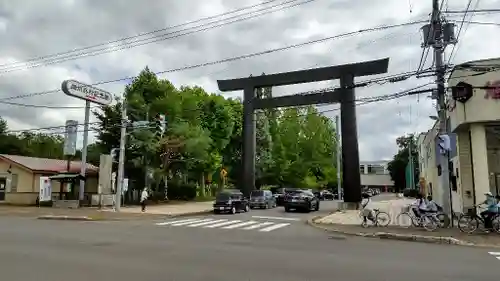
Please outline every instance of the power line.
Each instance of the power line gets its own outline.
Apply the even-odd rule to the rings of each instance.
[[[116,43],[120,43],[124,41],[158,33],[168,30],[190,25],[196,23],[232,14],[242,11],[255,8],[256,7],[261,6],[278,1],[279,0],[271,0],[249,6],[242,7],[231,11],[210,16],[187,22],[186,23],[178,24],[164,28],[154,30],[118,39],[92,45],[84,47],[77,48],[71,49],[73,50],[59,52],[52,54],[35,57],[21,62],[10,63],[0,64],[0,67],[10,66],[12,65],[23,64],[35,61],[42,60],[72,53],[86,50],[102,46],[104,46]]]
[[[323,38],[286,46],[248,54],[202,63],[156,72],[154,73],[157,75],[182,71],[231,62],[255,57],[302,47],[320,43],[341,38],[348,37],[368,32],[374,32],[393,28],[411,26],[411,25],[420,24],[427,21],[414,21],[412,22],[402,23],[398,24],[386,25],[362,29],[357,30]],[[0,99],[2,101],[26,98],[60,92],[60,89],[56,89],[45,91],[9,97]],[[99,82],[90,84],[94,86],[132,80],[138,76],[131,76],[129,77],[119,78],[117,79]]]
[[[456,39],[459,40],[462,30],[464,25],[465,19],[467,15],[473,0],[469,0],[465,10],[465,12],[462,19]],[[456,48],[456,47],[459,43],[455,44],[454,44],[451,51],[447,62],[445,63],[448,64],[452,61],[452,59],[453,55]],[[476,5],[477,6],[479,2],[479,0],[477,0]]]
[[[449,10],[442,13],[453,14],[471,13],[495,13],[500,12],[500,9],[471,9],[463,11],[455,10]]]
[[[62,129],[66,128],[65,124],[61,126],[56,126],[36,128],[21,130],[13,130],[7,132],[9,133],[13,133],[32,132],[49,130]],[[356,100],[362,102],[380,101],[388,98],[392,99],[395,97],[397,98],[400,93],[393,94],[380,96],[367,97]],[[406,72],[409,74],[396,75],[392,75],[385,77],[387,83],[396,83],[404,80],[402,77],[406,75],[407,76],[415,75],[416,72]],[[354,88],[366,87],[372,84],[384,84],[382,78],[377,79],[369,80],[354,85]],[[329,87],[324,89],[303,92],[292,94],[293,95],[304,95],[332,91],[340,89],[339,87]],[[430,84],[425,84],[411,89],[406,91],[412,91],[423,87]],[[101,124],[101,122],[91,122],[87,125],[97,125]],[[202,110],[201,108],[192,109],[192,111]],[[83,123],[76,126],[83,126],[86,124]]]
[[[6,73],[33,68],[50,65],[85,57],[90,57],[132,48],[166,40],[173,39],[192,34],[202,32],[216,28],[239,22],[259,17],[268,14],[316,1],[317,0],[307,0],[293,4],[293,3],[300,0],[288,0],[288,1],[254,11],[248,12],[242,15],[238,15],[191,27],[175,31],[158,36],[137,40],[130,42],[125,42],[120,45],[110,47],[106,47],[86,52],[82,52],[75,54],[45,59],[29,63],[11,67],[5,67],[0,69],[0,73]],[[211,24],[222,22],[222,23],[214,25]],[[246,17],[241,17],[241,16],[249,15]]]

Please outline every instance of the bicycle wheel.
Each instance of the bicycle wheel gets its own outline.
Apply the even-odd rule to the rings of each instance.
[[[388,213],[384,212],[378,212],[375,219],[376,219],[376,223],[378,226],[382,226],[384,227],[389,225],[391,221],[391,219]]]
[[[437,220],[438,218],[439,224],[438,222],[438,227],[443,228],[448,228],[450,224],[450,219],[446,214],[442,213],[438,214],[436,216]]]
[[[398,216],[396,218],[396,224],[402,227],[407,228],[411,227],[414,223],[413,224],[413,220],[409,213],[405,212],[398,214]]]
[[[422,222],[424,229],[426,229],[428,231],[434,231],[439,226],[439,222],[437,218],[433,216],[427,215],[422,217],[423,224]]]
[[[478,219],[472,216],[464,214],[465,215],[460,216],[458,222],[458,227],[460,231],[467,233],[472,233],[479,227],[480,223]]]
[[[498,214],[492,217],[492,227],[495,232],[500,233],[500,215]]]

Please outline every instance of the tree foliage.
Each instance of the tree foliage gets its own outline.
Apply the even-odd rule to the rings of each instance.
[[[177,88],[168,80],[160,79],[146,67],[124,90],[123,96],[112,105],[100,107],[92,113],[98,121],[93,129],[96,133],[97,141],[88,147],[88,161],[98,166],[100,154],[109,154],[112,149],[119,147],[121,110],[125,103],[128,118],[125,172],[132,188],[140,188],[147,186],[160,193],[166,193],[176,186],[195,185],[200,195],[204,196],[206,183],[221,184],[220,171],[224,168],[228,173],[226,182],[238,188],[241,184],[242,128],[243,105],[240,99],[227,99],[222,96],[208,93],[200,87],[184,86]],[[330,119],[322,115],[312,106],[256,111],[256,181],[258,186],[266,185],[317,188],[336,185],[335,149],[336,145],[334,125]],[[62,158],[63,139],[59,136],[27,133],[18,135],[8,134],[7,123],[0,119],[0,148],[3,153],[55,158]],[[166,115],[166,129],[162,135],[154,125],[156,117],[160,114]],[[256,89],[256,97],[272,97],[272,88]],[[131,126],[138,121],[150,121],[147,127]]]
[[[397,190],[400,191],[405,188],[406,182],[406,168],[409,162],[410,151],[411,151],[413,158],[414,165],[413,166],[414,168],[418,167],[418,159],[417,142],[416,137],[412,134],[396,138],[396,143],[398,147],[398,151],[388,165],[388,169],[391,177]]]

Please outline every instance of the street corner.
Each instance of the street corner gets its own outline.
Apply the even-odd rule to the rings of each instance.
[[[54,220],[73,221],[98,221],[99,219],[87,216],[74,216],[54,215],[43,215],[36,218],[39,220]]]
[[[349,236],[355,236],[369,238],[375,238],[389,240],[394,240],[412,242],[416,242],[436,244],[443,244],[465,246],[481,246],[474,243],[448,236],[439,235],[437,232],[436,235],[424,235],[412,233],[404,233],[398,232],[399,229],[377,227],[376,230],[387,229],[391,231],[370,231],[370,228],[365,228],[360,225],[350,224],[343,224],[331,222],[325,222],[324,216],[312,217],[307,222],[307,224],[317,229],[334,234],[330,239],[345,239]],[[406,232],[408,229],[404,229]]]

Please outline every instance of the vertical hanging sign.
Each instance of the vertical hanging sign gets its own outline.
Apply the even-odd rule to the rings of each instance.
[[[67,120],[66,123],[66,127],[64,145],[64,155],[69,156],[74,156],[76,153],[77,135],[78,125],[78,121],[74,120]]]

